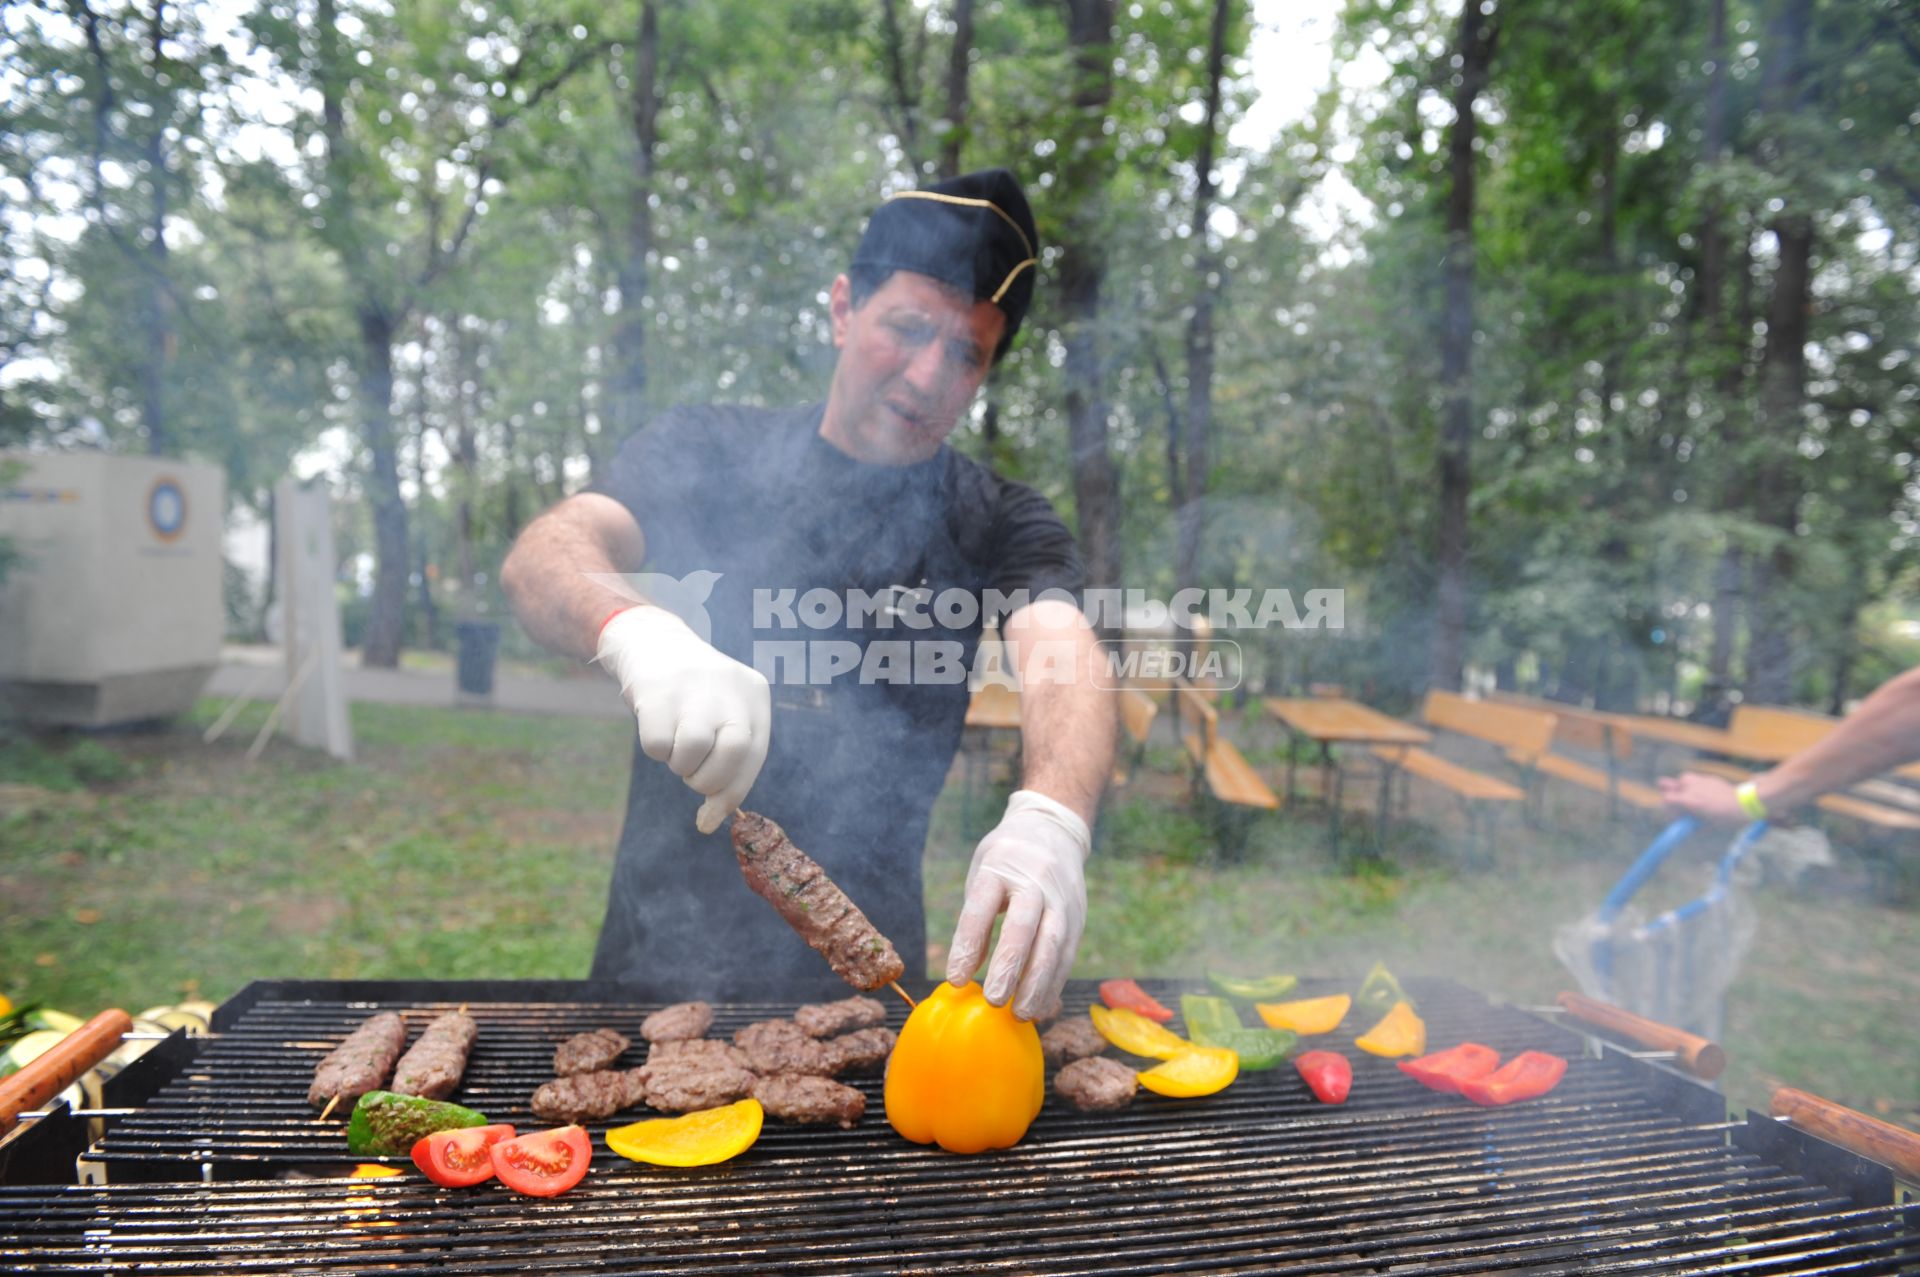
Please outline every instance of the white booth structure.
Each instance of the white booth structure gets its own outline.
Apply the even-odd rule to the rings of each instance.
[[[222,546],[225,475],[210,464],[97,452],[57,453],[0,452],[0,498],[0,538],[10,541],[15,560],[0,581],[0,710],[37,723],[101,727],[173,715],[191,706],[217,665],[224,629]]]

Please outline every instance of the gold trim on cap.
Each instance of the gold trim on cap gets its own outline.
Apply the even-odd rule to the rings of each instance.
[[[954,196],[939,192],[912,190],[899,192],[888,196],[884,203],[903,198],[925,199],[957,206],[984,208],[989,209],[1001,218],[1015,231],[1030,259],[1036,255],[1033,244],[1018,223],[1006,212],[997,205],[984,199]]]
[[[990,303],[997,304],[1021,271],[1030,266],[1037,265],[1037,259],[1029,257],[1016,265],[996,291],[988,299]]]
[[[901,198],[924,199],[956,206],[988,209],[1000,217],[1016,234],[1029,256],[1015,266],[988,300],[995,305],[999,302],[1020,272],[1028,267],[1038,265],[1033,245],[1020,225],[1004,210],[989,200],[951,195],[932,191],[911,190],[898,192],[883,199],[883,204]]]

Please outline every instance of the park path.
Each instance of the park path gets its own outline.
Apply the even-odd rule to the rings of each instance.
[[[360,667],[357,652],[346,653],[341,671],[348,701],[440,708],[479,707],[502,711],[613,719],[629,716],[612,681],[590,670],[577,677],[558,677],[497,667],[492,698],[463,697],[457,692],[453,667],[381,669]],[[277,699],[285,685],[285,668],[281,648],[265,645],[227,645],[222,648],[221,661],[203,694],[221,699],[239,696],[267,700]]]

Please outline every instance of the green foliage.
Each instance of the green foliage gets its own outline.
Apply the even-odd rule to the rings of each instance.
[[[157,53],[146,7],[98,3],[97,57],[74,13],[46,3],[8,9],[0,41],[20,80],[0,110],[0,173],[17,216],[0,221],[0,438],[142,448],[157,401],[171,449],[220,460],[234,500],[264,514],[271,483],[293,468],[335,470],[342,558],[373,553],[366,322],[391,319],[397,463],[410,521],[414,642],[448,642],[450,618],[504,615],[497,568],[533,514],[590,480],[618,447],[607,417],[623,304],[638,307],[648,409],[716,398],[787,404],[823,395],[833,358],[822,301],[878,194],[925,178],[942,136],[952,6],[896,4],[897,50],[875,2],[660,4],[655,168],[637,171],[638,4],[359,5],[298,6],[260,0],[231,44],[199,10],[174,10]],[[1758,564],[1781,548],[1783,603],[1803,699],[1860,689],[1891,660],[1867,617],[1913,591],[1920,421],[1912,389],[1920,305],[1910,22],[1888,5],[1816,2],[1791,109],[1767,85],[1784,52],[1771,2],[1725,0],[1728,50],[1709,48],[1713,0],[1552,2],[1500,7],[1501,39],[1479,113],[1469,651],[1474,666],[1558,695],[1648,701],[1698,688],[1716,628],[1733,627],[1736,682]],[[1128,584],[1171,588],[1178,526],[1168,441],[1185,414],[1187,322],[1213,265],[1218,285],[1204,579],[1233,586],[1347,589],[1350,632],[1251,638],[1250,669],[1262,684],[1345,683],[1389,705],[1408,705],[1424,681],[1433,607],[1443,223],[1458,5],[1352,0],[1337,27],[1338,81],[1277,137],[1222,147],[1218,212],[1199,243],[1190,227],[1211,0],[1117,5],[1111,100],[1096,119],[1080,107],[1063,6],[989,0],[976,4],[963,163],[1009,165],[1028,184],[1054,281],[1070,232],[1099,243],[1108,280],[1098,327]],[[953,441],[1072,509],[1059,290],[1042,285],[1025,334]],[[1804,412],[1791,429],[1758,430],[1777,217],[1804,209],[1818,233]],[[1234,128],[1255,96],[1251,5],[1230,9],[1223,125]],[[1758,508],[1753,476],[1776,466],[1794,491],[1792,527]],[[641,199],[653,247],[637,277],[626,257]],[[1727,248],[1718,297],[1702,287],[1709,231]],[[1724,93],[1722,150],[1706,147],[1714,94]],[[1716,592],[1721,561],[1746,565],[1731,596]],[[163,206],[170,229],[158,253],[150,227]]]

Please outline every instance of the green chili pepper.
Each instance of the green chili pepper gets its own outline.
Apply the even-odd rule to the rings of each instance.
[[[1256,978],[1237,977],[1209,970],[1208,981],[1220,993],[1228,997],[1245,1001],[1271,1001],[1283,996],[1295,988],[1298,978],[1290,974],[1279,974]]]
[[[394,1156],[407,1154],[418,1140],[437,1131],[483,1126],[488,1124],[488,1119],[478,1112],[456,1104],[375,1090],[361,1096],[352,1113],[348,1129],[348,1149],[357,1155]]]

